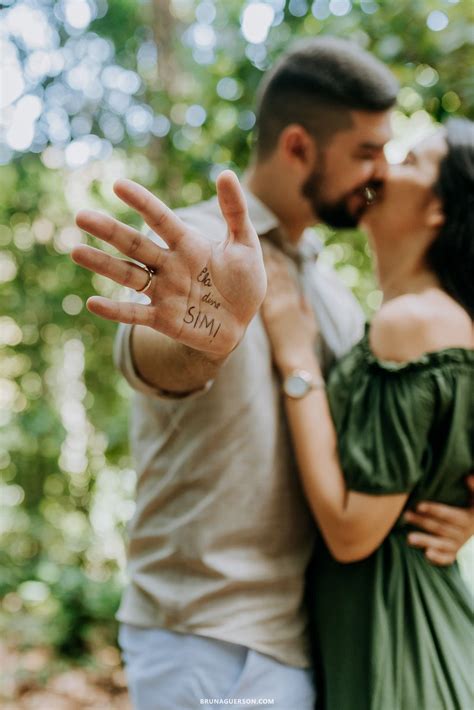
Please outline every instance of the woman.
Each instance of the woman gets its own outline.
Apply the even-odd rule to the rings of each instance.
[[[471,600],[455,565],[438,568],[426,560],[422,552],[407,546],[405,508],[425,498],[455,505],[468,505],[463,479],[474,463],[474,123],[454,119],[442,130],[421,143],[400,166],[391,168],[385,185],[363,219],[374,251],[383,304],[361,342],[335,366],[325,393],[320,367],[314,353],[315,324],[290,278],[283,259],[275,254],[266,259],[269,286],[263,312],[277,368],[288,383],[297,371],[305,371],[301,378],[312,381],[312,389],[301,399],[286,398],[287,413],[304,488],[324,539],[316,551],[309,602],[313,615],[323,707],[332,710],[465,710],[474,706],[470,691],[472,671]]]

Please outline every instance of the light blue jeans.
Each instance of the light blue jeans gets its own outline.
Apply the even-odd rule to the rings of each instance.
[[[208,707],[223,707],[269,708],[273,710],[314,710],[315,694],[312,672],[308,669],[300,669],[282,664],[268,656],[242,646],[201,636],[182,634],[158,628],[143,628],[124,624],[120,626],[119,643],[123,652],[130,695],[135,710],[202,710]]]

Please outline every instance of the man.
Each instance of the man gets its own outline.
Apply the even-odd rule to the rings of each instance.
[[[303,600],[305,570],[311,556],[315,527],[299,484],[283,413],[281,388],[273,372],[269,344],[257,311],[266,291],[263,264],[250,267],[249,253],[260,247],[257,239],[283,251],[294,265],[294,273],[317,316],[323,338],[316,344],[326,371],[362,335],[363,315],[352,296],[317,258],[319,247],[308,227],[321,219],[335,226],[353,226],[385,174],[384,146],[390,136],[390,113],[398,88],[390,72],[370,55],[346,41],[325,38],[299,46],[282,58],[265,79],[259,102],[256,153],[245,180],[249,215],[235,176],[228,172],[218,179],[218,199],[182,210],[179,218],[143,188],[126,180],[116,183],[116,193],[142,215],[154,233],[150,239],[108,217],[89,212],[79,214],[78,225],[110,243],[138,263],[121,260],[85,246],[76,247],[72,258],[77,262],[147,296],[128,305],[93,296],[87,303],[92,313],[121,322],[116,342],[115,361],[135,391],[132,418],[132,447],[138,474],[137,508],[130,530],[130,583],[120,608],[121,636],[132,698],[140,710],[187,710],[217,699],[270,704],[280,710],[310,710],[315,698],[306,631],[307,620]],[[439,556],[433,561],[450,562],[466,537],[470,522],[467,512],[441,508],[457,532],[417,541]]]

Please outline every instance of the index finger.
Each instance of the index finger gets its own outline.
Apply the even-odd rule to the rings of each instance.
[[[120,199],[141,214],[148,226],[155,232],[161,236],[170,248],[175,248],[183,239],[186,235],[184,223],[178,218],[168,206],[144,187],[133,181],[126,179],[119,179],[114,184],[114,191]]]
[[[466,521],[472,513],[467,508],[459,508],[440,503],[430,502],[423,502],[416,505],[416,510],[418,513],[435,518],[440,521],[462,528]]]

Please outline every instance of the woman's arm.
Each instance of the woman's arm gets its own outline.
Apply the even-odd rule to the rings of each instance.
[[[407,494],[369,495],[347,490],[339,459],[335,429],[324,390],[313,390],[301,400],[286,398],[286,409],[301,478],[308,501],[330,551],[335,558],[342,562],[350,562],[366,557],[379,547],[399,516],[407,500]],[[316,379],[321,377],[321,372],[313,352],[309,350],[280,361],[278,365],[283,378],[298,367],[307,371]]]
[[[329,548],[336,559],[348,562],[368,556],[381,544],[399,516],[407,500],[407,494],[383,495],[367,495],[347,490],[338,455],[336,432],[324,390],[313,390],[301,400],[286,399],[286,409],[302,481],[309,503]],[[268,280],[268,288],[262,311],[264,320],[272,345],[274,360],[283,377],[297,369],[307,370],[315,379],[322,379],[321,371],[314,353],[314,342],[317,332],[313,313],[304,301],[289,273],[285,258],[273,250],[266,250],[265,258]]]

